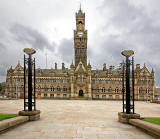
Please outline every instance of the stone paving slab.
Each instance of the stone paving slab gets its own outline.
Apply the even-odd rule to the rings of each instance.
[[[0,139],[11,139],[9,138],[16,139],[117,139],[121,138],[126,139],[150,139],[154,138],[141,131],[133,126],[124,124],[118,122],[118,112],[122,110],[122,105],[121,101],[98,101],[76,100],[37,100],[37,109],[41,110],[41,119],[37,121],[29,122],[23,125],[21,125],[0,135]],[[143,117],[158,117],[160,114],[160,105],[152,103],[140,102],[135,102],[136,108],[136,112],[139,113]],[[13,113],[17,112],[23,109],[23,100],[0,100],[0,107],[1,113]]]

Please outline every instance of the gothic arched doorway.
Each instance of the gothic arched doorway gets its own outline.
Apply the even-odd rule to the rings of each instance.
[[[79,96],[82,97],[84,96],[83,91],[84,90],[79,90]]]

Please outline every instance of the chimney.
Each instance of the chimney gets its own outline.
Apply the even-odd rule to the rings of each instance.
[[[136,70],[140,70],[140,64],[136,64]]]
[[[57,70],[57,63],[55,63],[55,70]]]
[[[62,64],[62,70],[64,71],[65,70],[65,66],[63,62]]]
[[[103,71],[106,71],[106,63],[104,63],[103,66]]]

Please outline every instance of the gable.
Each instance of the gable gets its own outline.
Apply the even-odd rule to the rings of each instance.
[[[17,72],[23,72],[23,68],[18,62],[18,64],[15,69],[14,71]]]
[[[150,75],[150,73],[146,67],[145,66],[141,69],[140,74],[141,75]]]
[[[75,71],[75,72],[82,73],[86,72],[86,70],[82,62],[80,61]]]

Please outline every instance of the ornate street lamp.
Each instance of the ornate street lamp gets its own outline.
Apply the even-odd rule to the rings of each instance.
[[[135,114],[134,107],[135,109],[134,104],[134,57],[132,57],[132,60],[128,60],[130,59],[128,58],[134,54],[134,51],[130,50],[125,50],[121,52],[122,55],[126,57],[126,62],[124,63],[123,61],[122,74],[122,94],[123,108],[123,112],[120,112],[118,113],[119,121],[123,123],[128,123],[129,119],[135,118],[133,119],[139,119],[140,117],[140,115],[139,114]],[[130,75],[132,78],[132,87],[130,87]],[[130,66],[132,66],[132,74],[130,74]],[[132,88],[132,99],[131,96],[131,89],[129,88]],[[125,103],[125,98],[124,98],[126,95],[126,101]]]
[[[28,59],[27,57],[26,59],[24,54],[24,110],[19,112],[19,115],[25,116],[29,116],[29,120],[38,120],[40,117],[40,111],[38,110],[36,110],[36,93],[35,95],[36,91],[36,80],[34,79],[36,79],[35,75],[36,77],[35,62],[35,57],[33,61],[32,59],[32,55],[36,53],[37,52],[33,49],[29,48],[25,48],[23,51],[28,55]],[[28,95],[26,96],[26,74],[28,74],[28,84],[27,89],[28,93],[27,93]],[[28,65],[28,69],[26,73],[26,70],[26,64]],[[34,69],[34,74],[32,74],[32,69]],[[33,78],[33,86],[32,83],[32,76]],[[34,91],[34,93],[31,92]],[[32,97],[33,95],[33,99]]]
[[[126,50],[121,53],[121,54],[126,57],[126,64],[125,66],[123,62],[123,69],[124,71],[124,66],[126,67],[126,71],[125,72],[123,71],[122,87],[123,97],[123,111],[124,113],[124,108],[126,108],[126,113],[129,114],[130,114],[132,108],[134,114],[134,61],[132,56],[132,60],[130,63],[129,57],[135,53],[131,50]],[[133,105],[131,105],[130,100],[130,95],[131,97],[130,92],[130,65],[132,65],[132,74],[133,72],[132,76],[133,74],[132,79],[132,91],[133,93],[132,92],[133,96],[132,94]],[[125,81],[126,85],[126,105],[124,105],[124,90],[125,92],[124,85],[124,73],[126,73],[126,81],[125,79],[126,83]]]
[[[32,111],[32,106],[34,106],[34,110],[36,110],[36,106],[35,103],[36,105],[35,99],[36,101],[35,96],[35,57],[33,62],[32,60],[32,55],[36,53],[36,51],[34,49],[26,48],[25,47],[24,52],[29,56],[28,59],[26,59],[24,54],[24,112],[28,106],[28,111]],[[25,93],[26,75],[25,77],[26,71],[26,62],[28,65],[28,102],[26,102]],[[32,89],[33,91],[32,86],[32,68],[34,65],[34,77],[33,75],[34,79],[34,100],[32,103]]]

